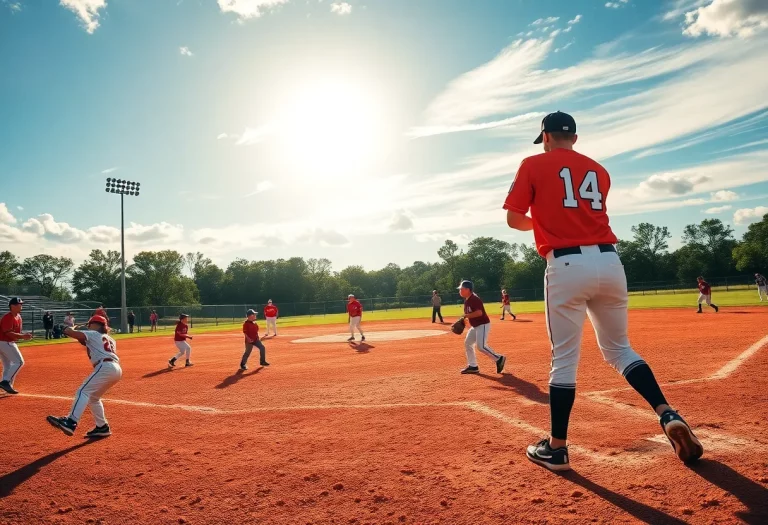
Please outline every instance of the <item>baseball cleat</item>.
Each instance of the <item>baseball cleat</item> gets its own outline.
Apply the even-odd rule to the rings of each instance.
[[[527,447],[526,454],[527,458],[531,461],[552,471],[566,471],[571,469],[569,463],[568,452],[567,447],[552,449],[550,446],[548,437],[538,442]]]
[[[361,342],[365,342],[366,340],[365,336],[362,336],[361,341]]]
[[[506,361],[506,357],[502,355],[499,358],[496,362],[496,365],[497,373],[500,374],[503,372]]]
[[[241,364],[239,369],[242,371],[246,371],[248,369],[247,365],[243,364]]]
[[[261,361],[263,362],[260,362],[260,366],[269,366],[271,365],[267,362],[265,361]]]
[[[463,369],[462,369],[460,373],[463,374],[479,374],[479,367],[477,366],[468,366]]]
[[[685,463],[693,462],[699,459],[703,454],[703,447],[688,425],[680,415],[672,410],[666,410],[660,418],[660,424],[665,434],[669,440],[677,456]]]
[[[185,367],[189,367],[194,366],[190,361],[186,361],[185,366]]]
[[[355,338],[353,337],[349,337],[351,338],[347,339],[347,342],[354,342],[355,340]]]
[[[171,358],[168,362],[169,369],[170,368],[174,368],[175,366],[176,359],[175,358]]]
[[[77,423],[68,417],[63,417],[47,416],[46,421],[54,427],[57,428],[67,435],[72,436],[76,429]]]
[[[712,305],[716,313],[719,312],[719,307],[716,305]]]
[[[10,384],[8,380],[4,380],[0,382],[0,389],[4,390],[7,393],[13,395],[18,394],[18,390],[17,392]]]
[[[106,437],[111,435],[111,430],[108,424],[102,426],[98,426],[86,433],[86,438],[97,438]]]
[[[513,321],[516,321],[516,315],[514,314],[512,314],[512,317]]]

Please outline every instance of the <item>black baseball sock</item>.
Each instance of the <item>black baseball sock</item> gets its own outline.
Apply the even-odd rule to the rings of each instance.
[[[627,381],[650,405],[654,410],[659,406],[663,404],[668,404],[651,369],[644,361],[637,361],[634,363],[630,364],[624,372],[624,376]]]
[[[566,440],[570,414],[575,400],[576,388],[565,388],[550,385],[549,389],[550,399],[551,423],[551,436],[558,439]]]

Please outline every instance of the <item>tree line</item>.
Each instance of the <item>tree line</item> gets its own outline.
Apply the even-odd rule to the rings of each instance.
[[[222,269],[201,252],[182,254],[174,250],[144,251],[136,254],[126,271],[128,304],[134,306],[213,304],[259,304],[271,299],[281,302],[337,301],[352,293],[359,297],[407,297],[430,294],[433,289],[452,290],[461,279],[473,279],[478,290],[518,290],[541,289],[546,262],[531,245],[510,243],[489,237],[478,237],[470,242],[465,250],[449,239],[438,251],[439,262],[417,261],[405,268],[391,263],[378,270],[367,271],[362,266],[351,266],[335,272],[329,259],[299,258],[253,261],[238,258]],[[644,223],[631,227],[633,238],[619,241],[618,248],[630,283],[676,282],[689,287],[697,276],[722,277],[768,271],[768,214],[759,222],[751,224],[740,240],[735,239],[733,229],[718,219],[709,219],[684,227],[681,248],[669,250],[670,233],[667,227]],[[9,251],[0,252],[0,286],[9,287],[21,284],[35,284],[43,295],[60,300],[102,301],[106,306],[120,306],[120,254],[116,251],[93,250],[87,259],[76,267],[71,259],[42,254],[20,260]]]

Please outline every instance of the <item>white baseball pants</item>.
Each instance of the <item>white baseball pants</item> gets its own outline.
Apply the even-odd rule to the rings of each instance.
[[[109,389],[121,379],[122,375],[122,370],[118,363],[114,362],[102,362],[97,365],[94,370],[83,383],[76,393],[74,402],[69,417],[78,423],[86,407],[89,407],[94,418],[96,426],[102,426],[107,423],[101,398]]]
[[[188,342],[184,341],[175,341],[175,344],[179,351],[173,358],[177,360],[186,355],[186,360],[189,360],[191,355],[191,346]]]
[[[266,320],[266,333],[269,334],[271,329],[274,334],[277,335],[277,329],[276,325],[277,319],[276,317],[267,317]]]
[[[498,361],[500,354],[498,354],[488,345],[487,341],[490,330],[490,322],[479,326],[470,328],[465,338],[465,348],[468,365],[474,367],[478,366],[475,350],[475,346],[481,352],[491,357],[494,361]]]
[[[758,292],[760,299],[760,301],[763,301],[763,297],[764,295],[767,299],[768,297],[767,286],[758,286]]]
[[[8,381],[12,387],[17,374],[24,364],[24,360],[16,343],[12,342],[0,341],[0,361],[2,361],[3,368],[2,381]]]
[[[632,368],[643,362],[640,356],[631,348],[628,336],[628,296],[626,278],[623,265],[615,252],[600,252],[598,246],[581,246],[582,253],[555,258],[552,252],[548,253],[545,275],[545,299],[547,327],[552,348],[552,362],[550,376],[550,385],[563,388],[575,388],[580,357],[582,335],[585,318],[589,317],[595,331],[598,345],[605,361],[617,371],[625,376]]]
[[[708,295],[700,294],[698,300],[698,304],[701,305],[702,303],[706,303],[706,304],[711,306],[712,305],[711,298],[711,294]]]
[[[361,336],[365,336],[361,328],[361,318],[362,317],[358,316],[356,317],[351,317],[350,320],[350,332],[353,337],[354,337],[355,330],[359,332]]]
[[[508,314],[513,315],[511,308],[511,305],[503,305],[502,311],[502,315],[503,317],[505,313],[510,313]]]

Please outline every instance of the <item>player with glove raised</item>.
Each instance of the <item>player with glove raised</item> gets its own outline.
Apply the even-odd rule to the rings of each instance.
[[[469,323],[471,327],[465,338],[465,347],[468,366],[461,371],[462,374],[478,374],[479,370],[475,350],[475,346],[483,353],[492,358],[496,364],[496,372],[502,374],[506,360],[505,356],[496,353],[487,343],[488,336],[490,331],[490,319],[485,310],[483,302],[473,291],[473,282],[464,279],[458,288],[461,296],[464,300],[464,315],[459,321]],[[457,328],[451,327],[455,334]]]

